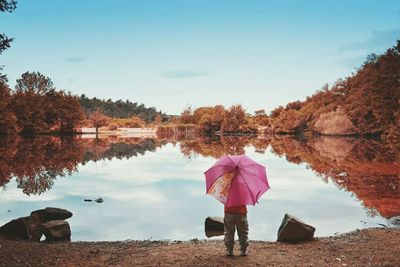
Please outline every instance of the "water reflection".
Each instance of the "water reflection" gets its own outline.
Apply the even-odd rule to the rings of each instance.
[[[81,161],[81,157],[83,150],[82,145],[71,138],[66,138],[46,137],[42,136],[34,138],[23,138],[19,137],[9,140],[0,139],[0,164],[1,168],[0,179],[1,186],[7,184],[13,176],[16,178],[17,185],[26,195],[35,194],[41,194],[53,186],[54,180],[58,177],[63,177],[77,171],[77,166]]]
[[[202,137],[190,136],[154,139],[150,138],[135,138],[111,136],[98,139],[75,137],[59,137],[40,136],[33,138],[27,138],[17,137],[11,140],[0,139],[0,185],[6,186],[14,176],[18,186],[26,195],[38,195],[52,188],[57,178],[67,176],[79,171],[79,164],[85,165],[90,161],[94,162],[102,160],[123,159],[142,156],[147,152],[153,152],[168,143],[179,145],[180,152],[187,160],[193,160],[198,157],[207,157],[218,158],[226,154],[243,154],[246,147],[253,147],[256,153],[264,154],[270,146],[272,152],[292,163],[297,164],[304,163],[320,177],[325,182],[331,181],[341,190],[352,192],[362,204],[370,216],[380,215],[386,219],[400,214],[400,153],[377,140],[350,138],[318,137],[307,140],[288,137],[275,137],[271,139],[252,137]]]
[[[115,158],[120,159],[134,157],[140,155],[144,155],[146,151],[154,151],[165,143],[154,139],[144,138],[131,138],[109,137],[98,139],[83,139],[79,137],[68,136],[66,137],[42,136],[27,138],[17,137],[13,139],[0,139],[0,186],[4,186],[10,181],[12,177],[15,177],[18,187],[27,195],[38,195],[52,188],[55,180],[59,177],[64,177],[78,171],[78,164],[85,165],[88,161],[109,160]]]
[[[269,139],[263,138],[259,138],[247,136],[231,136],[223,137],[216,136],[218,137],[204,137],[189,141],[185,140],[180,142],[181,153],[188,158],[196,157],[198,155],[205,157],[219,158],[227,154],[231,155],[235,155],[244,154],[245,152],[244,148],[248,146],[253,146],[256,150],[257,153],[264,154],[270,142]]]
[[[385,218],[389,218],[400,214],[400,156],[399,151],[394,150],[382,142],[376,140],[352,138],[320,137],[307,140],[298,140],[293,138],[283,137],[272,140],[271,144],[273,152],[280,156],[285,156],[287,161],[298,164],[305,163],[322,178],[325,182],[332,181],[338,188],[351,192],[360,200],[371,217],[379,214]]]

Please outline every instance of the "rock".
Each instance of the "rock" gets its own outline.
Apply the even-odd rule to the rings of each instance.
[[[205,221],[205,227],[206,229],[211,230],[224,231],[224,218],[220,217],[207,217]]]
[[[397,217],[393,217],[389,219],[388,218],[388,222],[392,225],[394,225],[400,227],[400,216],[395,216]]]
[[[104,202],[105,201],[101,198],[99,198],[95,200],[95,202],[100,203]]]
[[[282,242],[286,242],[295,243],[303,241],[312,240],[315,230],[313,226],[306,224],[300,220],[293,216],[286,213],[278,230],[278,241]]]
[[[16,240],[20,239],[32,241],[39,242],[42,235],[41,230],[41,225],[39,216],[37,214],[33,214],[33,215],[25,217],[21,217],[13,220],[0,227],[0,236],[3,236],[7,238]]]
[[[358,131],[350,119],[350,118],[345,112],[343,108],[339,107],[334,111],[322,114],[320,116],[313,126],[315,131],[325,135],[353,135],[358,134]]]
[[[218,236],[223,235],[224,233],[224,219],[221,217],[207,217],[205,221],[205,233],[207,237]]]
[[[59,220],[55,220],[44,223],[42,223],[42,231],[46,238],[46,241],[70,241],[71,232],[69,224],[67,221]]]
[[[44,209],[37,210],[32,212],[31,215],[36,214],[39,216],[40,220],[41,223],[45,223],[49,221],[58,220],[64,220],[69,218],[73,216],[72,212],[69,211],[65,209],[51,207],[47,207]]]

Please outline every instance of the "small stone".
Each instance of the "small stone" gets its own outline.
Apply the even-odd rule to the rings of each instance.
[[[101,198],[99,198],[95,200],[95,202],[100,203],[104,202],[105,201]]]

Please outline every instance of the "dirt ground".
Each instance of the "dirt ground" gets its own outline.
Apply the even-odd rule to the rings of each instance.
[[[250,243],[248,256],[244,257],[239,256],[239,249],[235,247],[235,256],[231,257],[226,256],[223,241],[192,240],[187,242],[173,241],[132,241],[110,242],[92,242],[36,243],[0,240],[0,266],[137,266],[287,266],[400,266],[400,229],[386,228],[369,229],[359,230],[339,236],[318,238],[310,242],[295,244],[288,244],[276,242],[252,241]]]

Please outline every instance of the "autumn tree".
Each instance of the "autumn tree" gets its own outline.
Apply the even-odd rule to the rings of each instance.
[[[6,82],[5,78],[0,77],[0,134],[9,134],[16,133],[17,129],[17,122],[15,114],[11,111],[11,92]]]
[[[14,93],[12,96],[11,107],[17,118],[17,124],[22,133],[31,133],[57,131],[64,133],[69,132],[73,132],[76,127],[80,124],[84,117],[82,107],[81,109],[79,98],[68,93],[62,90],[57,90],[54,86],[50,78],[38,72],[25,72],[17,82]]]
[[[103,113],[98,110],[97,110],[91,114],[89,118],[90,123],[91,121],[92,126],[96,128],[96,139],[98,136],[98,128],[104,126],[108,123],[110,119],[109,117],[104,115]]]
[[[79,97],[75,96],[70,93],[66,93],[63,91],[61,91],[61,99],[58,100],[60,104],[58,109],[59,123],[59,127],[60,131],[64,133],[69,132],[69,133],[74,132],[76,127],[80,125],[84,119],[84,113],[82,109],[80,104]]]
[[[239,104],[238,105],[234,105],[232,106],[226,111],[224,120],[221,126],[223,132],[229,132],[233,133],[236,132],[240,132],[242,126],[246,124],[246,113],[244,108]]]
[[[11,93],[7,83],[7,79],[6,75],[2,74],[1,71],[4,67],[0,64],[0,134],[8,134],[14,132],[16,127],[16,119],[14,114],[10,111]],[[5,11],[11,12],[15,9],[16,5],[15,1],[0,0],[0,12],[7,12]],[[3,52],[3,51],[10,47],[10,42],[11,44],[12,39],[1,33],[0,34],[0,56]]]
[[[187,106],[180,115],[180,122],[184,124],[190,124],[194,123],[194,121],[193,112],[194,112],[192,107],[191,106]]]
[[[275,118],[279,116],[284,110],[284,107],[280,105],[281,106],[279,106],[273,110],[271,111],[270,116],[271,118]]]
[[[193,116],[193,120],[194,124],[198,125],[199,128],[201,132],[208,134],[212,134],[217,131],[221,130],[221,125],[225,117],[225,108],[221,105],[217,105],[213,107],[203,107],[197,108],[194,112]]]
[[[162,124],[162,116],[159,114],[158,113],[154,121],[155,126],[156,125],[158,125]]]
[[[145,125],[145,121],[141,118],[137,116],[133,116],[127,120],[124,124],[124,127],[133,128],[143,128]]]
[[[51,79],[38,72],[25,72],[17,82],[12,101],[12,108],[17,117],[19,127],[23,133],[33,133],[42,131],[46,131],[50,128],[48,123],[46,123],[46,107],[48,106],[45,95],[55,89],[51,80]]]
[[[253,119],[255,124],[263,126],[268,126],[270,125],[270,121],[269,117],[266,113],[264,109],[260,109],[255,111],[255,114]]]

